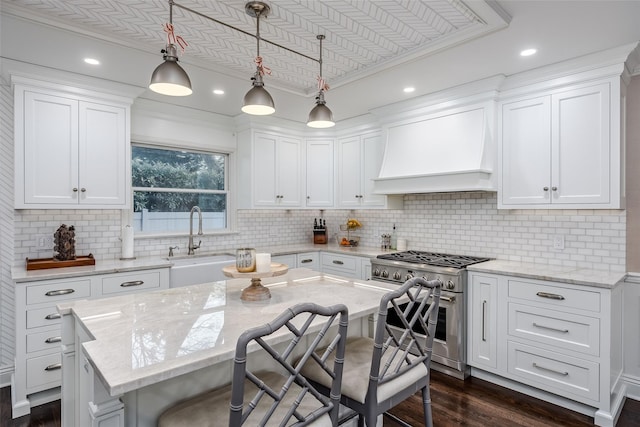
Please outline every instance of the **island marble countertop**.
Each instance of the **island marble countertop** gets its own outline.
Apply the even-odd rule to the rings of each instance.
[[[287,308],[299,302],[311,301],[326,306],[341,303],[347,304],[350,319],[364,317],[377,311],[382,295],[398,286],[379,282],[356,280],[321,274],[304,268],[290,270],[285,276],[262,279],[263,284],[270,289],[272,297],[268,301],[246,302],[240,299],[241,290],[248,285],[248,279],[236,279],[137,294],[100,299],[69,302],[58,305],[59,312],[66,315],[73,314],[93,340],[83,344],[85,352],[112,397],[231,359],[235,351],[235,344],[240,333],[249,328],[269,322]]]
[[[621,283],[626,278],[626,273],[622,273],[594,270],[545,264],[529,263],[501,260],[492,260],[481,263],[468,266],[467,270],[472,271],[507,275],[519,277],[588,286],[604,288],[612,288]]]

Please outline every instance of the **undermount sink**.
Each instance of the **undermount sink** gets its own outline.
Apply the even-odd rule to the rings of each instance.
[[[235,263],[235,257],[227,254],[197,254],[197,255],[174,257],[166,258],[172,261],[173,265],[170,270],[170,288],[178,287],[204,283],[228,279],[222,272],[222,268],[227,265]]]

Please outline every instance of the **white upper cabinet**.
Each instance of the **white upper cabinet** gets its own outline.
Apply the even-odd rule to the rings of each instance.
[[[402,204],[402,196],[387,196],[380,194],[374,194],[373,179],[378,177],[384,152],[384,142],[380,132],[375,132],[345,137],[338,139],[338,156],[337,165],[338,169],[337,202],[338,207],[345,208],[400,208]]]
[[[501,105],[499,159],[500,171],[498,207],[506,209],[517,208],[593,208],[614,209],[623,207],[622,174],[622,144],[620,133],[621,116],[619,83],[615,78],[605,81],[556,89],[539,95],[531,94],[506,101]]]
[[[240,137],[238,143],[239,164],[238,181],[239,208],[258,208],[269,207],[286,208],[301,207],[302,189],[302,157],[303,149],[302,140],[298,138],[271,133],[246,131]]]
[[[332,207],[334,203],[334,139],[308,139],[306,142],[306,206],[323,208],[328,207]]]
[[[129,129],[129,105],[109,100],[100,100],[97,95],[91,98],[39,87],[32,87],[16,84],[15,89],[15,207],[19,209],[30,208],[127,208],[130,204],[130,185],[131,179]]]

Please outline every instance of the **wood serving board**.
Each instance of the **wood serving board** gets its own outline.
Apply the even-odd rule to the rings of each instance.
[[[80,266],[95,265],[95,260],[92,254],[87,255],[89,256],[79,256],[72,260],[67,260],[63,261],[52,258],[32,259],[26,258],[26,270],[34,270],[65,267]]]

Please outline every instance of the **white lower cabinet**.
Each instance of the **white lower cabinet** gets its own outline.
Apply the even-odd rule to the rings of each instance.
[[[575,402],[579,403],[584,412],[594,417],[595,425],[613,427],[623,403],[622,377],[622,286],[611,288],[572,284],[469,271],[468,362],[472,368],[472,375],[483,376],[490,372],[489,378],[504,378],[524,385],[524,391],[558,404],[575,410]]]
[[[469,346],[470,352],[469,357],[471,365],[487,368],[494,370],[497,369],[497,361],[498,325],[497,321],[498,285],[498,280],[494,277],[477,274],[471,276],[469,290],[469,317],[470,321],[469,330],[470,342]]]
[[[329,252],[321,252],[321,271],[324,273],[333,274],[346,277],[367,280],[366,276],[367,272],[363,271],[363,263],[370,262],[368,258],[364,257],[331,253]]]
[[[286,265],[289,269],[294,268],[297,266],[297,258],[296,254],[287,254],[283,255],[278,255],[272,256],[272,262]]]
[[[16,317],[16,336],[15,371],[12,377],[12,398],[13,418],[30,414],[30,407],[61,398],[59,390],[62,377],[62,356],[61,317],[57,311],[57,304],[68,301],[83,299],[91,299],[157,289],[165,289],[169,287],[169,267],[145,270],[87,276],[62,279],[41,280],[15,283],[16,295],[15,307]]]
[[[308,268],[312,270],[319,271],[320,269],[320,252],[317,251],[313,252],[309,252],[301,253],[297,254],[297,267]]]

